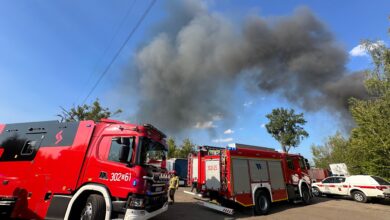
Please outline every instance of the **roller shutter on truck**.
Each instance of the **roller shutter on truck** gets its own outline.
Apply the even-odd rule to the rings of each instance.
[[[286,188],[285,185],[281,163],[280,161],[263,160],[253,159],[244,159],[232,158],[232,165],[233,189],[235,194],[239,194],[252,193],[251,184],[253,183],[266,182],[270,183],[272,191],[277,190],[283,190]]]
[[[278,189],[278,190],[286,188],[284,179],[283,174],[281,163],[280,161],[268,161],[269,170],[270,176],[270,180],[272,189]]]
[[[267,161],[261,160],[255,160],[251,159],[250,161],[249,159],[250,168],[251,180],[254,182],[268,182],[269,180],[268,170],[268,166]]]
[[[249,193],[251,192],[250,186],[250,182],[248,166],[248,160],[246,159],[232,159],[233,174],[232,172],[233,178],[234,194],[238,194]]]

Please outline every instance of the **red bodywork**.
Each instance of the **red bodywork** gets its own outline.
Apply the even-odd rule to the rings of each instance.
[[[233,188],[233,170],[232,159],[234,158],[251,159],[260,159],[281,161],[283,176],[285,184],[288,185],[297,186],[299,183],[293,180],[293,176],[297,177],[298,181],[304,178],[309,181],[307,173],[308,173],[308,169],[306,167],[302,169],[299,160],[304,160],[303,156],[278,152],[274,150],[249,147],[251,148],[239,147],[233,150],[229,149],[223,149],[216,147],[201,146],[199,147],[200,151],[195,155],[190,155],[189,160],[190,161],[197,156],[199,162],[198,173],[197,188],[199,192],[203,192],[204,194],[215,195],[211,197],[217,198],[223,198],[232,200],[244,206],[250,206],[254,205],[252,192],[247,193],[235,194]],[[220,163],[220,177],[221,187],[217,192],[205,188],[207,167],[204,162],[210,159],[215,159],[226,160]],[[272,201],[280,201],[289,199],[287,189],[272,189]],[[287,158],[292,161],[295,169],[288,169]],[[192,182],[191,175],[192,169],[189,167],[188,177]],[[211,156],[209,152],[214,152],[219,149],[219,153]],[[250,180],[251,185],[257,181]],[[250,172],[250,170],[242,170],[242,172]],[[212,149],[209,151],[203,149]]]
[[[73,144],[66,146],[55,146],[62,143],[62,131],[52,137],[55,141],[52,146],[40,146],[32,160],[26,161],[1,161],[1,153],[0,156],[0,184],[2,184],[0,191],[0,199],[9,199],[14,198],[16,201],[11,216],[15,218],[34,219],[44,219],[48,211],[53,196],[58,195],[74,195],[81,186],[91,183],[99,184],[107,188],[111,197],[119,201],[126,201],[130,195],[134,194],[141,195],[145,195],[147,189],[145,181],[142,177],[148,175],[146,167],[136,165],[131,167],[125,164],[108,160],[108,155],[112,137],[134,137],[136,147],[140,137],[147,137],[155,141],[165,145],[164,135],[158,131],[148,127],[131,124],[125,124],[119,121],[107,120],[103,120],[99,124],[92,121],[80,121],[75,134]],[[128,174],[128,179],[112,179],[114,173],[119,174]],[[0,125],[0,136],[4,130],[7,125]],[[103,171],[107,174],[107,178],[102,178],[101,173]],[[133,156],[137,155],[137,147]]]

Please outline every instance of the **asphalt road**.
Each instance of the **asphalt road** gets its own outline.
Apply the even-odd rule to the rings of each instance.
[[[187,188],[179,188],[175,196],[176,204],[170,205],[168,211],[152,219],[155,220],[209,220],[247,219],[249,220],[260,219],[264,220],[271,219],[295,220],[300,219],[306,220],[317,219],[334,220],[338,219],[349,220],[390,220],[390,201],[386,200],[381,202],[366,203],[364,204],[355,202],[350,199],[341,197],[329,198],[322,197],[313,199],[313,204],[306,206],[302,204],[290,204],[286,202],[274,204],[269,215],[263,216],[252,216],[251,208],[237,211],[234,216],[229,216],[207,208],[198,206],[193,196],[183,193],[184,190],[190,190]]]

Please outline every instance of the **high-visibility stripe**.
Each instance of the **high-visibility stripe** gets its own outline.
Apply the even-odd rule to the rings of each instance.
[[[376,186],[370,186],[358,185],[354,185],[354,187],[365,189],[376,189]]]
[[[247,204],[242,203],[237,200],[236,201],[236,202],[245,207],[253,206],[254,204],[253,203]]]
[[[285,201],[289,199],[287,198],[282,198],[284,199],[273,200],[273,202]]]

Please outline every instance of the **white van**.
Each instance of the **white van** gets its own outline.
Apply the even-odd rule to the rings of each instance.
[[[364,203],[371,198],[390,198],[390,183],[387,181],[379,177],[367,175],[354,175],[346,177],[340,176],[335,176],[326,178],[321,181],[322,182],[312,183],[312,191],[314,195],[318,196],[322,194],[331,195],[340,195],[351,196],[355,201]]]

